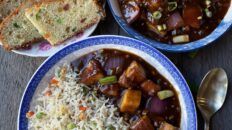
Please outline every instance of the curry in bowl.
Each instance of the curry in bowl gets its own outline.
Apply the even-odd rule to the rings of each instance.
[[[47,87],[38,99],[38,105],[31,109],[26,115],[29,120],[29,129],[72,129],[76,130],[81,129],[86,129],[123,130],[174,130],[180,128],[181,116],[181,110],[178,95],[172,84],[156,70],[156,69],[139,57],[127,52],[111,49],[100,49],[102,50],[95,51],[81,57],[67,65],[59,68],[51,79]]]
[[[141,33],[160,42],[171,44],[179,44],[186,43],[198,40],[203,38],[210,34],[219,24],[224,17],[228,10],[231,4],[231,0],[119,0],[121,11],[124,17],[128,24],[129,24],[135,29]]]

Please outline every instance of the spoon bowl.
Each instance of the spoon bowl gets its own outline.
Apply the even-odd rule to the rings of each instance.
[[[207,130],[209,129],[209,125],[210,119],[222,106],[225,100],[228,86],[228,80],[226,72],[221,68],[215,68],[208,72],[204,78],[203,79],[199,88],[197,96],[197,105],[201,112],[205,121],[205,130]]]

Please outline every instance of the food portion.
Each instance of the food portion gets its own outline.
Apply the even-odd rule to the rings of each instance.
[[[34,42],[35,42],[39,41],[43,39],[42,35],[39,34],[37,30],[27,18],[26,19],[25,13],[25,9],[31,6],[35,2],[26,2],[24,3],[23,3],[8,16],[3,20],[0,26],[0,39],[2,43],[4,48],[8,50],[25,48],[29,48],[27,47]]]
[[[68,64],[57,69],[55,75],[51,80],[47,87],[38,98],[36,102],[37,104],[34,108],[29,111],[26,115],[29,120],[28,130],[33,130],[117,130],[125,130],[129,128],[129,124],[125,121],[123,119],[119,114],[118,108],[114,104],[110,104],[110,99],[105,96],[98,93],[98,91],[93,89],[92,86],[88,86],[79,82],[79,78],[78,74],[73,71]]]
[[[81,33],[90,27],[98,23],[105,15],[104,11],[101,4],[105,1],[101,0],[41,0],[19,0],[15,1],[11,0],[0,0],[0,41],[3,45],[6,50],[28,49],[32,44],[40,41],[45,39],[52,45],[57,45],[72,37]]]
[[[230,6],[230,0],[119,0],[121,10],[124,17],[128,24],[129,24],[135,29],[145,35],[156,40],[169,44],[177,44],[186,43],[198,40],[205,37],[211,33],[218,25],[224,17]]]
[[[50,81],[47,88],[36,98],[36,106],[31,108],[26,115],[29,120],[29,129],[47,130],[54,129],[68,129],[81,130],[85,129],[94,130],[176,130],[180,127],[181,109],[179,102],[178,96],[173,86],[164,77],[159,74],[157,70],[142,59],[132,54],[117,50],[106,49],[93,52],[75,60],[69,65],[59,68],[56,72],[54,76]]]
[[[101,7],[97,4],[96,0],[68,0],[56,1],[52,0],[54,1],[45,2],[38,4],[31,8],[30,8],[26,11],[26,15],[27,17],[33,24],[38,30],[43,37],[49,41],[52,45],[56,45],[59,44],[65,40],[81,32],[93,25],[99,22],[102,16],[102,14],[101,16],[102,11]]]

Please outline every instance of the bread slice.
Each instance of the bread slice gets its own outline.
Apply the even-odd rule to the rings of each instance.
[[[15,11],[15,7],[16,9],[21,3],[25,1],[26,0],[0,0],[0,23],[1,23],[3,19],[9,15],[14,9]]]
[[[44,37],[46,39],[51,43],[49,44],[55,45],[59,44],[62,42],[78,33],[79,33],[86,29],[92,25],[99,22],[101,18],[102,9],[97,3],[95,0],[49,0],[39,3],[41,4],[33,5],[35,6],[26,10],[26,16],[33,24]]]
[[[25,13],[25,9],[31,6],[34,2],[29,2],[23,3],[17,8],[7,17],[3,20],[0,26],[0,39],[3,44],[3,46],[6,50],[19,49],[27,47],[30,44],[34,42],[38,41],[42,39],[42,35],[39,34],[37,30],[30,21],[26,18]]]

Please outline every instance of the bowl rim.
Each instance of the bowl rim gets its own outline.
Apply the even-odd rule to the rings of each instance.
[[[81,41],[75,42],[67,46],[53,55],[46,59],[35,72],[29,81],[24,91],[20,104],[18,113],[17,128],[19,130],[26,130],[28,125],[26,124],[28,123],[26,117],[25,118],[26,113],[29,109],[30,103],[34,94],[35,91],[38,86],[38,85],[44,76],[52,67],[66,56],[76,51],[86,47],[89,47],[97,45],[107,44],[123,45],[126,46],[133,47],[139,50],[144,51],[145,51],[144,49],[148,48],[153,54],[148,53],[146,52],[147,54],[154,57],[155,55],[157,61],[161,63],[165,68],[170,68],[170,70],[174,72],[171,73],[172,77],[176,76],[175,80],[177,80],[177,84],[179,84],[180,88],[182,88],[186,96],[188,96],[188,100],[185,100],[186,106],[186,110],[189,109],[190,113],[188,121],[189,124],[191,124],[191,129],[196,130],[197,130],[197,118],[196,109],[193,97],[191,92],[186,81],[180,72],[174,64],[164,55],[156,49],[151,46],[140,41],[135,39],[122,36],[110,35],[98,35],[100,36],[96,36],[90,37]],[[133,42],[133,45],[129,45],[129,44],[124,42],[120,44],[121,43],[110,43],[100,42],[105,40],[109,40],[128,41]],[[99,43],[100,44],[96,44],[91,41],[98,41]]]
[[[111,4],[111,0],[107,0],[107,2],[111,11],[112,14],[119,26],[128,34],[132,37],[144,42],[156,48],[164,51],[176,53],[189,52],[197,50],[209,45],[210,44],[216,41],[220,38],[231,28],[232,28],[232,3],[231,1],[230,6],[226,14],[220,23],[214,30],[214,31],[210,33],[210,34],[203,38],[198,40],[183,44],[176,45],[172,45],[161,42],[143,35],[128,25],[122,17],[118,16],[117,15],[114,10]],[[230,19],[226,21],[226,18],[228,18]],[[118,0],[114,0],[116,1]]]

